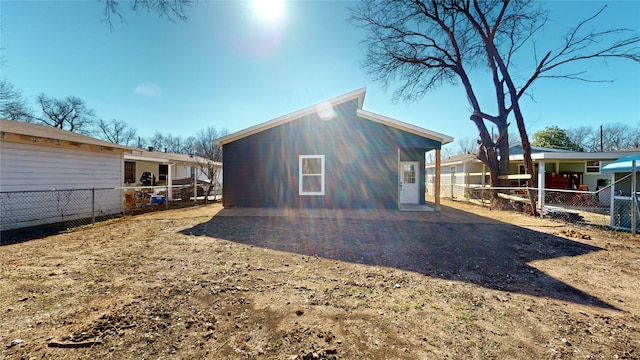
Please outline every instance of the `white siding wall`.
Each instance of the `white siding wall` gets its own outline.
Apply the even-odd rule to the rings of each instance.
[[[92,217],[92,193],[89,189],[114,188],[121,185],[123,174],[123,158],[120,151],[108,152],[88,151],[81,148],[68,148],[1,141],[0,146],[0,230],[5,230]],[[122,192],[118,190],[95,190],[95,216],[120,213],[123,206]],[[50,191],[55,190],[86,189],[83,191]]]
[[[0,142],[0,191],[24,191],[62,189],[81,189],[115,187],[121,186],[123,177],[123,157],[117,150],[112,153],[92,151],[84,151],[80,148],[75,149],[7,142]]]
[[[175,164],[177,165],[172,166],[172,179],[178,179],[189,178],[191,177],[190,166],[188,166],[180,164]]]

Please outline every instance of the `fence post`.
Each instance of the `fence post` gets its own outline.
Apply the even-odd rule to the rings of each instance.
[[[631,169],[632,173],[631,180],[631,232],[635,236],[637,232],[637,212],[636,183],[637,179],[636,174],[636,160],[632,160],[632,165]]]
[[[482,172],[481,187],[482,185],[481,192],[481,202],[483,208],[485,205],[484,201],[485,199],[485,193],[486,175],[485,166],[483,163]]]
[[[95,224],[95,188],[92,188],[92,224]]]
[[[538,191],[538,204],[540,208],[539,216],[544,218],[545,206],[545,195],[546,197],[545,191],[546,185],[545,176],[546,178],[545,171],[545,165],[544,161],[538,162],[538,177],[537,181]]]

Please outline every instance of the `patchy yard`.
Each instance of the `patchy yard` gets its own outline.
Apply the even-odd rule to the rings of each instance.
[[[509,212],[491,211],[459,203],[444,202],[442,213],[376,213],[346,212],[335,218],[320,214],[278,216],[210,205],[130,217],[65,234],[0,247],[0,357],[9,359],[48,358],[195,358],[230,359],[253,358],[300,359],[544,358],[639,359],[640,353],[640,240],[629,235],[580,228]]]

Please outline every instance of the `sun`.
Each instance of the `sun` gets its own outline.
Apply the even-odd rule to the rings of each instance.
[[[254,10],[258,17],[268,21],[276,21],[282,16],[284,8],[282,0],[253,0],[253,6]]]

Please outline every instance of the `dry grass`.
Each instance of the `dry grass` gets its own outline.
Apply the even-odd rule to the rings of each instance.
[[[628,235],[578,228],[509,212],[493,211],[458,203],[445,202],[443,212],[414,214],[404,218],[328,218],[257,216],[250,212],[231,214],[214,205],[141,215],[61,235],[0,247],[1,357],[9,359],[34,358],[103,358],[126,359],[158,358],[267,359],[322,358],[357,359],[478,358],[575,358],[634,359],[640,357],[640,280],[640,241]],[[17,338],[24,342],[10,345]]]

